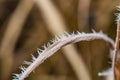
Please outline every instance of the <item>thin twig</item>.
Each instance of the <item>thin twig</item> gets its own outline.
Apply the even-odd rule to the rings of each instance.
[[[115,51],[113,59],[113,63],[114,73],[114,80],[119,80],[120,79],[120,75],[119,77],[116,70],[116,65],[118,61],[117,55],[119,54],[119,46],[120,34],[120,14],[118,14],[117,27],[116,42],[115,43]]]
[[[21,71],[22,70],[20,74],[15,74],[14,79],[17,80],[24,80],[24,78],[25,78],[37,67],[42,63],[45,61],[43,60],[45,60],[51,56],[60,49],[65,46],[69,44],[75,43],[81,41],[88,41],[92,40],[101,39],[107,42],[111,45],[112,45],[112,49],[114,46],[114,41],[102,33],[89,33],[91,34],[82,33],[78,32],[77,34],[70,34],[66,33],[60,36],[56,36],[55,38],[51,40],[52,44],[49,44],[49,43],[46,45],[44,45],[44,50],[39,49],[38,52],[38,56],[36,59],[32,54],[32,62],[25,61],[25,65],[26,64],[30,65],[26,68],[23,66],[20,67]],[[81,68],[79,65],[78,68]]]
[[[47,27],[52,34],[54,35],[54,34],[58,35],[63,33],[63,32],[68,30],[66,29],[67,27],[65,24],[63,17],[62,18],[61,14],[56,8],[50,0],[35,0],[36,3],[41,12],[44,19],[46,21]],[[80,54],[75,48],[74,45],[70,45],[68,46],[67,46],[62,49],[64,53],[65,56],[71,65],[74,71],[77,76],[78,80],[91,80],[91,78],[89,74],[88,70],[85,65]],[[79,65],[79,69],[78,67]]]

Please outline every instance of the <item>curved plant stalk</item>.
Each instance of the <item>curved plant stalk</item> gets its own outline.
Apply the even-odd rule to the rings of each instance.
[[[117,16],[117,31],[116,38],[115,47],[114,54],[113,61],[114,75],[114,80],[120,80],[120,54],[119,47],[120,33],[120,12]],[[119,12],[120,10],[120,6],[118,6]]]
[[[35,0],[36,5],[37,5],[39,10],[40,10],[43,17],[47,25],[47,29],[54,35],[54,34],[59,35],[63,33],[65,32],[63,31],[68,31],[68,29],[66,25],[65,24],[64,19],[61,14],[61,13],[54,5],[51,0]],[[87,68],[85,65],[85,64],[81,56],[81,53],[78,52],[73,44],[68,46],[67,46],[63,48],[62,49],[64,53],[64,55],[70,64],[78,79],[79,80],[91,80],[91,77]],[[79,65],[79,69],[78,67]]]
[[[42,63],[45,61],[43,60],[45,60],[51,56],[57,51],[63,47],[69,44],[75,43],[81,41],[88,41],[92,40],[101,39],[107,42],[111,45],[112,49],[114,48],[114,41],[102,33],[101,32],[99,33],[88,33],[90,34],[86,33],[83,33],[77,32],[77,34],[71,33],[73,34],[69,34],[65,32],[64,34],[60,36],[56,36],[55,38],[51,40],[52,44],[50,42],[46,44],[48,45],[44,45],[44,50],[38,49],[38,56],[36,59],[32,54],[32,62],[25,61],[25,65],[26,64],[30,65],[26,68],[23,66],[20,67],[21,71],[21,73],[19,74],[13,74],[15,75],[13,80],[24,80],[24,78],[25,78],[37,67]],[[79,69],[79,66],[78,67]]]
[[[115,47],[113,52],[112,61],[112,70],[106,71],[102,73],[99,74],[101,75],[105,75],[103,76],[108,75],[109,75],[110,72],[112,75],[108,76],[108,79],[109,80],[109,78],[113,78],[110,80],[120,80],[120,54],[119,47],[120,33],[120,13],[118,13],[117,16],[117,21],[116,19],[117,23],[117,31],[116,38]],[[120,11],[120,6],[117,6],[119,11]]]
[[[0,57],[1,63],[2,61],[1,68],[1,74],[3,78],[2,80],[7,80],[4,78],[8,78],[8,77],[10,73],[11,71],[12,73],[13,58],[13,54],[15,46],[16,43],[21,32],[25,21],[33,5],[33,2],[30,0],[21,0],[19,4],[18,5],[18,6],[13,13],[10,18],[7,26],[7,29],[4,36],[3,37],[1,45]]]

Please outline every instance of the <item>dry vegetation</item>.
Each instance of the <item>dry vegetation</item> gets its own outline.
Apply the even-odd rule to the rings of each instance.
[[[12,74],[15,73],[20,73],[20,71],[18,67],[26,60],[31,60],[31,58],[30,54],[32,54],[36,55],[37,48],[42,48],[41,45],[43,45],[49,41],[55,35],[59,35],[63,33],[65,32],[63,31],[71,32],[75,31],[88,32],[92,32],[92,29],[99,31],[101,30],[114,40],[115,38],[116,32],[116,28],[117,28],[115,23],[116,16],[114,15],[117,11],[115,6],[120,4],[120,0],[103,0],[105,1],[99,0],[18,0],[0,0],[0,80],[11,80],[12,78]],[[65,47],[58,51],[55,55],[48,59],[36,69],[35,70],[26,80],[110,80],[109,77],[100,77],[99,78],[98,73],[107,69],[112,66],[111,65],[111,61],[109,51],[109,46],[102,40],[96,40],[88,42],[85,41],[79,42],[75,44],[69,45]],[[119,65],[116,65],[116,70],[119,71]],[[116,75],[120,76],[117,72]]]

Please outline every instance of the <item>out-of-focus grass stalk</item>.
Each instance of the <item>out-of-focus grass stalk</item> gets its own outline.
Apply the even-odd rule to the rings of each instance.
[[[21,0],[17,7],[13,13],[10,17],[10,18],[8,22],[6,32],[5,30],[5,35],[3,37],[1,45],[0,55],[0,59],[2,63],[1,64],[1,72],[2,70],[1,74],[2,78],[1,80],[7,80],[10,75],[11,71],[12,73],[13,60],[13,56],[15,45],[17,41],[23,27],[25,21],[33,5],[33,1],[31,0]]]
[[[89,17],[90,13],[89,15],[90,10],[90,6],[91,0],[78,0],[78,23],[79,29],[83,31],[84,30],[90,31],[88,30],[90,29],[89,26],[90,28],[89,21]]]

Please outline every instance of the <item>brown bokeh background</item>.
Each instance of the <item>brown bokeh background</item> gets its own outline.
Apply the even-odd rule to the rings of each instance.
[[[37,56],[37,48],[42,48],[41,46],[48,42],[49,41],[56,35],[62,34],[65,31],[71,33],[74,31],[78,31],[90,33],[93,28],[96,32],[101,30],[111,38],[114,40],[115,39],[116,29],[116,21],[115,23],[116,18],[115,13],[117,13],[116,6],[120,5],[120,0],[0,0],[0,80],[11,80],[12,78],[12,74],[15,73],[20,73],[19,66],[26,60],[30,61],[31,59],[31,54]],[[111,63],[109,51],[109,47],[104,41],[100,40],[96,40],[88,42],[85,41],[79,42],[73,45],[68,46],[60,50],[54,55],[48,59],[42,64],[32,73],[24,80],[80,80],[84,79],[89,76],[90,79],[87,80],[108,80],[104,77],[100,77],[99,78],[98,73],[107,69],[111,67]],[[85,67],[86,70],[88,75],[83,75],[81,79],[81,72],[82,74],[84,70],[79,69],[80,65],[81,66]],[[73,54],[74,56],[71,55]]]

